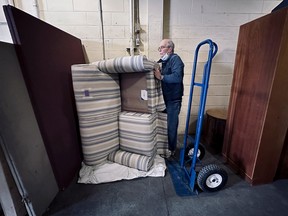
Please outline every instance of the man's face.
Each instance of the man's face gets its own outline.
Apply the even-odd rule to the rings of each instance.
[[[169,54],[171,52],[171,48],[168,47],[168,44],[166,40],[162,40],[160,43],[158,50],[159,51],[160,57],[162,57],[167,53]]]

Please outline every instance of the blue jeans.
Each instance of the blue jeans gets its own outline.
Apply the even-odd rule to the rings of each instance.
[[[177,144],[177,133],[179,121],[179,116],[178,118],[181,108],[181,100],[176,100],[174,101],[167,101],[165,102],[166,106],[167,118],[167,126],[168,140],[169,150],[174,151],[175,151]]]

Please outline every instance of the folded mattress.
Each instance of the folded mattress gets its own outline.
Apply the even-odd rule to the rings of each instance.
[[[147,156],[140,154],[133,153],[121,150],[120,150],[113,152],[108,155],[108,160],[119,164],[124,165],[128,167],[134,168],[143,171],[148,171],[151,167],[153,164],[156,154],[156,150],[154,150],[154,154],[150,155],[152,156]]]
[[[112,74],[120,74],[121,103],[122,111],[130,111],[137,112],[154,113],[157,111],[162,111],[165,109],[165,105],[162,93],[161,82],[155,79],[153,69],[159,65],[156,62],[149,60],[143,55],[139,55],[137,56],[130,56],[120,57],[113,59],[106,60],[95,62],[94,63],[101,72]]]
[[[119,119],[119,135],[120,149],[126,151],[130,152],[144,155],[148,156],[152,156],[154,153],[154,147],[157,145],[156,128],[157,115],[155,114],[144,113],[128,112],[120,112]]]

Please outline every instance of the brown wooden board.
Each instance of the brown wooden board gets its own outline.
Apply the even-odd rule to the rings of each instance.
[[[240,173],[253,185],[272,182],[274,178],[280,158],[281,152],[283,148],[288,125],[288,96],[285,92],[287,91],[288,75],[287,70],[288,48],[287,44],[288,38],[288,9],[286,8],[272,13],[240,26],[232,86],[224,139],[223,149],[222,153],[234,167]]]
[[[81,41],[77,38],[20,10],[12,6],[3,6],[5,14],[12,37],[20,64],[23,75],[35,114],[53,170],[57,182],[60,189],[67,187],[76,174],[80,169],[82,158],[80,139],[76,108],[74,98],[71,73],[71,65],[76,64],[85,63]]]

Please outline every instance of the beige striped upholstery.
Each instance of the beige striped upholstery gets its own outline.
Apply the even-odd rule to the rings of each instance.
[[[119,143],[118,120],[118,115],[108,115],[104,116],[100,116],[89,119],[79,120],[82,145],[82,149],[84,158],[84,163],[88,165],[94,165],[99,164],[107,159],[108,154],[115,151],[119,149]]]
[[[165,113],[158,112],[157,115],[157,154],[161,154],[168,155],[168,144],[167,127],[167,114]]]
[[[157,63],[153,61],[147,59],[146,56],[142,55],[139,55],[135,56],[128,56],[120,57],[112,59],[100,61],[93,63],[94,64],[103,72],[110,73],[123,73],[140,72],[149,71],[153,70]]]
[[[120,149],[126,151],[134,153],[141,154],[148,156],[150,156],[154,153],[153,150],[157,143],[156,130],[156,121],[157,115],[155,114],[142,113],[130,112],[121,112],[119,116],[119,129],[120,145]]]
[[[100,71],[107,73],[133,73],[146,72],[146,85],[145,83],[147,94],[147,108],[142,112],[146,111],[149,113],[153,113],[165,110],[165,105],[162,93],[161,82],[155,79],[153,69],[159,66],[156,62],[147,59],[146,56],[140,55],[135,56],[130,56],[120,57],[112,59],[95,62],[92,64],[97,65]],[[140,110],[136,107],[143,107],[143,98],[141,98],[141,90],[135,85],[130,85],[129,80],[129,76],[126,75],[121,77],[121,87],[125,86],[125,91],[123,88],[123,92],[121,92],[122,101],[125,103],[122,107],[126,109],[122,111],[133,111],[137,112]],[[134,97],[136,90],[138,93],[138,97]],[[129,86],[124,83],[129,82]],[[135,108],[135,110],[132,109]]]
[[[88,165],[95,165],[107,160],[108,154],[119,149],[118,117],[121,107],[119,83],[117,74],[107,74],[99,71],[95,65],[84,64],[82,65],[72,65],[72,76],[74,92],[78,116],[84,161]]]
[[[84,161],[86,165],[96,165],[108,159],[114,162],[144,171],[148,171],[152,164],[156,153],[164,153],[167,149],[168,145],[167,138],[167,123],[165,114],[159,114],[159,112],[165,109],[160,82],[155,79],[153,69],[156,65],[155,62],[150,61],[144,56],[129,56],[97,62],[91,64],[71,65],[74,92],[79,121]],[[136,88],[139,93],[139,97],[131,97],[130,92],[136,89],[127,89],[126,94],[120,93],[120,88],[119,73],[123,73],[129,79],[128,73],[135,73],[140,72],[145,74],[144,80],[147,93],[147,103],[145,103],[147,113],[121,111],[121,101],[129,101],[128,106],[130,111],[136,106],[136,103],[142,102],[141,93],[142,89]],[[125,82],[125,78],[121,78],[121,82]]]
[[[107,74],[102,72],[98,70],[96,66],[92,64],[83,64],[81,65],[72,65],[72,76],[74,92],[76,103],[78,115],[80,117],[88,117],[101,115],[112,114],[118,114],[121,109],[121,101],[120,94],[119,79],[117,74]]]
[[[108,160],[123,165],[140,170],[144,171],[148,171],[151,167],[153,165],[154,159],[156,155],[156,150],[154,150],[154,152],[152,156],[147,156],[139,154],[129,152],[121,150],[120,150],[113,152],[108,155]]]
[[[165,105],[164,99],[162,93],[161,82],[155,79],[153,70],[151,71],[146,73],[147,88],[148,98],[148,107],[149,113],[154,113],[163,111],[166,108]]]

